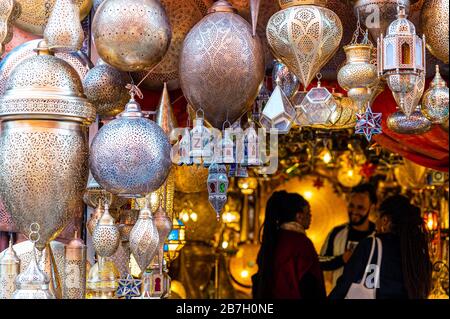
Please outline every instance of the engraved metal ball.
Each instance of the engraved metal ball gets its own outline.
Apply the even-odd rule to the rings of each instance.
[[[163,130],[154,122],[143,117],[142,112],[129,112],[132,107],[140,109],[139,105],[132,99],[124,111],[114,120],[102,127],[92,141],[90,157],[90,169],[96,181],[106,190],[114,194],[125,197],[140,197],[156,190],[163,184],[169,173],[171,165],[170,152],[170,143]]]
[[[169,47],[171,39],[171,27],[164,8],[158,0],[104,0],[97,9],[92,24],[92,32],[95,45],[99,56],[106,62],[119,70],[123,71],[136,72],[150,69],[160,62],[166,53]]]
[[[98,114],[101,116],[114,116],[123,111],[125,106],[129,99],[129,95],[127,90],[125,87],[127,83],[127,75],[107,64],[103,63],[104,64],[98,64],[87,73],[83,81],[83,85],[86,96],[96,109]]]

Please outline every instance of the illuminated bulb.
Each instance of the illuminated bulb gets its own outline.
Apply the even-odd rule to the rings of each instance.
[[[242,189],[248,189],[249,185],[248,183],[243,183],[242,185]]]
[[[305,199],[310,200],[312,198],[313,194],[311,191],[306,191],[304,194]]]
[[[185,212],[184,212],[180,214],[181,219],[185,222],[188,222],[190,217],[189,218],[189,214]]]
[[[248,271],[244,269],[245,270],[242,270],[240,274],[242,278],[247,278],[249,276],[249,272]]]
[[[327,150],[322,157],[323,162],[326,164],[330,163],[332,158],[330,152]]]
[[[229,246],[229,243],[227,241],[223,241],[222,244],[222,248],[225,249]]]
[[[151,207],[157,207],[159,203],[159,197],[157,192],[152,192],[150,195],[150,201]]]
[[[194,222],[196,222],[198,217],[198,215],[194,212],[193,211],[190,215],[190,219]]]
[[[352,168],[351,170],[348,170],[347,174],[349,177],[353,177],[354,172],[353,172]]]

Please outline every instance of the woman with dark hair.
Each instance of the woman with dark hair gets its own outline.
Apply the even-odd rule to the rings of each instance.
[[[380,268],[373,272],[372,279],[379,284],[373,287],[373,283],[368,282],[362,283],[367,288],[375,289],[375,299],[423,299],[427,298],[431,288],[432,265],[430,259],[428,249],[429,240],[428,233],[418,207],[410,204],[409,199],[399,194],[388,198],[381,203],[376,224],[377,233],[376,237],[381,239]],[[342,299],[348,296],[350,287],[361,280],[364,276],[366,264],[377,265],[378,248],[374,248],[372,261],[368,262],[369,256],[372,249],[373,238],[367,238],[361,242],[345,267],[343,275],[338,280],[335,288],[330,295],[330,299]]]
[[[253,298],[311,299],[325,299],[326,295],[323,277],[319,264],[318,256],[311,241],[305,234],[305,230],[309,228],[311,221],[310,204],[299,194],[280,191],[274,193],[267,202],[261,247],[257,257],[258,273],[253,276]]]

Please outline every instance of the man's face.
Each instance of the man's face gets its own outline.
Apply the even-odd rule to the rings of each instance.
[[[350,195],[348,207],[348,211],[349,219],[350,224],[357,226],[362,224],[368,219],[371,206],[370,198],[368,193],[356,193]]]
[[[305,209],[305,211],[303,212],[299,212],[297,215],[297,222],[301,224],[303,226],[305,230],[310,228],[311,220],[312,219],[311,210],[309,204]]]

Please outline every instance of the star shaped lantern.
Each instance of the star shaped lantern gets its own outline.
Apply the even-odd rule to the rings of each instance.
[[[366,112],[361,114],[356,114],[357,118],[357,123],[355,129],[355,134],[364,134],[367,140],[370,142],[373,135],[382,133],[381,122],[382,117],[382,113],[373,113],[370,106],[367,106]]]
[[[136,279],[135,280],[131,274],[127,274],[118,281],[117,296],[120,297],[125,297],[125,299],[133,299],[131,298],[136,297],[140,296],[140,292],[142,283],[142,280]]]

